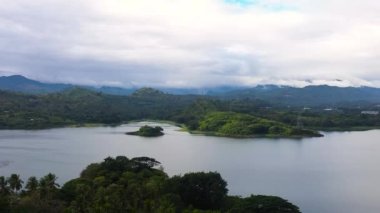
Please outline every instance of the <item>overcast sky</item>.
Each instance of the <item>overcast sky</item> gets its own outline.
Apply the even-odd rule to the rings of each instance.
[[[342,86],[356,86],[363,85],[380,87],[380,1],[374,0],[206,0],[0,0],[0,75],[21,74],[31,78],[49,82],[64,82],[95,85],[175,87],[205,87],[225,85],[236,85],[253,86],[259,84],[276,84],[298,86],[313,84],[326,84]]]

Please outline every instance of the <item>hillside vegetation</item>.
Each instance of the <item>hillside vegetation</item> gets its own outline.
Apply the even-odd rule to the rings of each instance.
[[[380,88],[362,87],[341,87],[322,85],[308,86],[300,88],[285,86],[265,85],[243,89],[239,89],[223,93],[219,93],[214,95],[224,98],[231,99],[242,99],[246,98],[255,99],[260,99],[277,105],[288,106],[311,107],[343,105],[343,103],[348,103],[367,102],[375,104],[380,104]]]
[[[213,112],[215,113],[210,113],[203,119],[200,122],[198,130],[209,133],[214,133],[215,135],[224,136],[242,137],[261,136],[284,137],[291,137],[314,136],[322,136],[318,132],[309,130],[298,129],[282,123],[268,120],[245,114],[236,113],[232,112]]]
[[[187,95],[171,95],[149,88],[139,90],[128,96],[109,95],[80,88],[72,88],[62,92],[43,95],[30,95],[0,91],[0,129],[37,129],[68,126],[72,125],[79,126],[94,123],[110,125],[117,125],[125,122],[148,119],[157,120],[165,120],[185,125],[190,131],[215,131],[203,128],[199,129],[201,122],[212,112],[233,112],[252,116],[258,119],[266,119],[261,121],[267,132],[263,135],[272,135],[277,132],[281,135],[309,135],[310,132],[299,131],[296,127],[303,129],[339,129],[343,130],[356,129],[368,129],[380,127],[380,116],[376,115],[361,114],[362,110],[379,110],[379,106],[367,105],[362,104],[360,108],[347,106],[331,108],[328,112],[322,108],[311,108],[283,107],[275,105],[256,99],[219,99],[205,96]],[[242,122],[228,122],[228,126],[220,130],[218,134],[230,135],[232,130],[229,126],[245,125],[247,118],[242,118]],[[252,120],[249,125],[251,129],[242,129],[243,133],[254,133],[258,131],[251,123],[257,123],[257,120],[248,118]],[[243,116],[238,116],[232,120],[238,120]],[[277,128],[268,129],[272,126]]]
[[[58,93],[54,93],[46,95],[29,95],[6,92],[0,92],[0,129],[36,129],[58,127],[68,125],[79,125],[88,123],[117,124],[132,120],[144,119],[171,120],[175,115],[180,113],[185,108],[195,101],[195,96],[178,96],[163,94],[159,96],[138,91],[136,95],[127,96],[122,96],[108,95],[79,88],[74,88]]]

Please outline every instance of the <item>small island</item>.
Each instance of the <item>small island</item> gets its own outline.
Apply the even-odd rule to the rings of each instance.
[[[132,132],[128,132],[125,134],[130,135],[135,135],[145,137],[156,137],[164,135],[163,130],[163,128],[159,126],[152,127],[152,126],[145,125],[141,127],[140,128],[138,131]]]

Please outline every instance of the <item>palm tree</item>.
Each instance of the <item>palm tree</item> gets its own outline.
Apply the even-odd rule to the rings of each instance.
[[[8,182],[7,181],[4,176],[0,176],[0,195],[3,194],[8,194],[9,192]]]
[[[19,191],[22,187],[23,181],[21,180],[19,175],[15,174],[11,174],[11,175],[7,180],[7,181],[9,184],[11,190],[15,193]]]
[[[37,190],[38,186],[38,181],[36,177],[33,176],[29,178],[25,188],[26,188],[28,192],[33,192]]]
[[[44,183],[47,188],[50,189],[56,189],[61,186],[55,181],[58,179],[55,174],[49,173],[49,174],[43,177],[42,179],[43,179],[45,183]]]
[[[40,179],[39,184],[41,196],[42,196],[48,199],[51,199],[53,195],[56,191],[59,186],[60,185],[56,183],[57,178],[54,174],[50,173],[49,174],[45,176]]]

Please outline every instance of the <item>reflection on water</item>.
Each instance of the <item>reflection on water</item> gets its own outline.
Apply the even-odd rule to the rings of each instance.
[[[380,169],[378,165],[380,161],[380,140],[380,131],[325,133],[325,137],[296,140],[288,139],[237,139],[191,135],[185,132],[175,131],[179,128],[165,124],[156,124],[163,126],[165,135],[157,138],[144,138],[123,134],[129,131],[134,131],[146,123],[135,123],[118,127],[74,128],[67,128],[36,131],[0,131],[0,175],[7,176],[12,173],[18,173],[25,179],[30,176],[42,176],[51,171],[58,176],[61,183],[78,176],[81,170],[90,163],[100,161],[108,156],[125,155],[129,157],[146,156],[153,157],[162,162],[166,172],[172,175],[195,171],[219,171],[229,184],[230,194],[247,195],[252,193],[257,194],[277,195],[285,198],[296,204],[305,212],[379,212],[380,208],[380,186],[378,182],[380,175]]]

